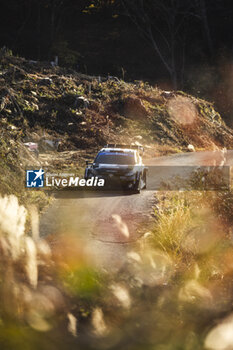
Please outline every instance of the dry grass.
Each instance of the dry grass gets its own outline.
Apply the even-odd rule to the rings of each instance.
[[[156,221],[153,236],[152,244],[154,244],[167,253],[172,255],[173,258],[178,259],[181,253],[182,247],[183,242],[187,235],[188,230],[190,230],[192,222],[191,213],[191,209],[186,203],[184,198],[179,199],[179,196],[175,196],[169,199],[169,205],[166,203],[163,204],[163,208],[160,208],[155,212],[156,216]]]
[[[0,247],[1,251],[0,266],[0,319],[0,349],[60,349],[66,349],[69,343],[69,349],[96,350],[96,343],[100,349],[171,349],[197,350],[206,347],[214,350],[232,348],[232,338],[227,336],[227,331],[232,324],[231,310],[233,299],[233,292],[231,282],[233,274],[233,246],[228,234],[231,226],[229,214],[232,210],[232,194],[197,192],[161,193],[158,199],[154,231],[145,238],[141,249],[132,248],[127,253],[127,263],[120,272],[111,274],[98,268],[94,259],[84,240],[78,237],[79,227],[75,235],[68,231],[61,237],[55,235],[56,241],[50,240],[50,244],[38,236],[38,217],[35,209],[31,210],[32,236],[25,235],[26,210],[18,204],[15,196],[0,198]],[[218,211],[224,201],[224,210]],[[221,343],[222,347],[215,346]]]

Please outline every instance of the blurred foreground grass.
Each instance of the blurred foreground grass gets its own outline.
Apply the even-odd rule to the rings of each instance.
[[[192,191],[188,192],[160,192],[157,196],[154,228],[141,239],[138,248],[127,252],[127,262],[120,271],[113,273],[100,268],[88,248],[88,243],[77,235],[67,232],[65,237],[57,237],[55,245],[50,238],[46,240],[39,237],[37,223],[38,219],[36,210],[27,213],[14,196],[0,198],[0,349],[30,349],[91,349],[166,350],[233,349],[233,315],[232,311],[233,299],[233,230],[233,195],[232,191]],[[31,236],[25,234],[25,223],[29,215],[32,223]]]

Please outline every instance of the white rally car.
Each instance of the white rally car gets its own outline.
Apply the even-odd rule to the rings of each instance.
[[[126,145],[114,144],[108,144],[103,148],[99,151],[93,163],[86,162],[85,179],[88,179],[92,177],[96,177],[104,179],[106,184],[108,188],[112,188],[116,186],[124,190],[130,190],[139,193],[141,189],[146,188],[147,170],[149,169],[143,165],[141,155],[143,152],[143,147],[139,146]]]

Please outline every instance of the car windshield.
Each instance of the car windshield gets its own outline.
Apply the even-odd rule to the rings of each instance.
[[[95,163],[102,164],[111,164],[130,165],[134,165],[135,163],[134,153],[112,152],[100,152],[97,156],[95,160]]]

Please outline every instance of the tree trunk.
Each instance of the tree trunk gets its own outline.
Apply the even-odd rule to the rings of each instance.
[[[51,9],[51,23],[50,40],[50,51],[54,43],[55,29],[55,10],[56,12],[55,6],[56,8],[55,4],[55,0],[52,0]]]
[[[40,60],[41,58],[41,8],[40,1],[38,1],[37,6],[37,11],[38,15],[37,20],[37,59]]]
[[[205,0],[200,0],[199,2],[200,6],[201,16],[203,24],[204,30],[204,35],[205,35],[208,48],[210,54],[213,55],[213,45],[211,36],[210,31],[207,14],[206,11],[206,7]]]

